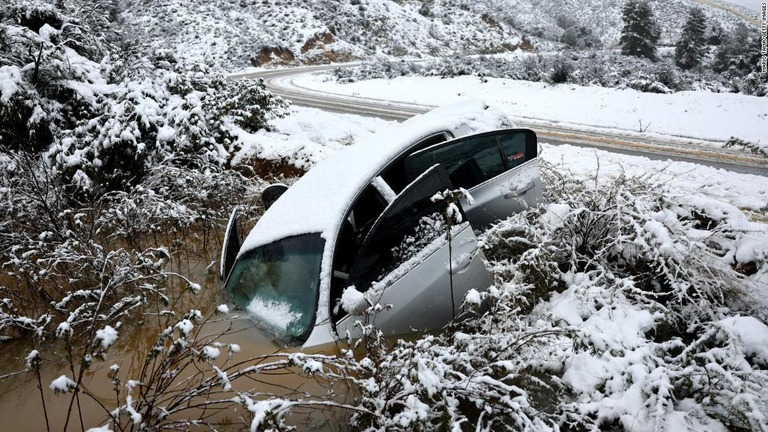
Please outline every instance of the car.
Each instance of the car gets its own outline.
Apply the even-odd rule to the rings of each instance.
[[[360,308],[342,306],[343,297],[364,298],[364,304],[392,305],[375,315],[375,325],[387,336],[442,328],[456,316],[468,289],[486,290],[492,282],[475,234],[494,223],[539,202],[542,196],[536,135],[532,130],[515,128],[508,116],[477,99],[435,109],[379,132],[373,139],[348,146],[318,163],[290,187],[276,185],[265,190],[262,196],[268,208],[243,242],[237,232],[237,211],[232,212],[223,246],[220,275],[229,298],[281,344],[306,348],[332,343],[348,337],[360,338]],[[452,226],[444,216],[450,203],[440,198],[448,191],[464,191],[453,207],[456,219]]]

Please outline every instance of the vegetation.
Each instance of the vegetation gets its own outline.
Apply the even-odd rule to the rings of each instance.
[[[737,332],[741,326],[764,335],[767,313],[749,290],[753,276],[768,273],[765,255],[743,253],[743,244],[766,229],[747,223],[739,209],[698,197],[679,196],[653,181],[654,175],[581,178],[558,167],[545,167],[548,205],[527,210],[487,232],[484,242],[497,283],[485,295],[473,291],[464,308],[475,316],[452,324],[452,333],[386,345],[370,322],[361,322],[367,337],[340,355],[279,354],[249,358],[228,338],[237,330],[217,320],[228,311],[215,294],[202,298],[200,279],[214,274],[222,229],[230,209],[238,203],[252,225],[261,211],[256,201],[273,161],[233,161],[242,135],[266,129],[285,107],[258,83],[228,81],[206,66],[186,63],[163,51],[145,52],[109,29],[116,23],[113,2],[99,2],[80,10],[71,3],[11,0],[0,6],[0,264],[0,344],[24,341],[23,364],[0,380],[26,373],[38,386],[42,414],[48,430],[95,427],[85,415],[95,404],[106,430],[244,426],[254,429],[289,429],[286,414],[297,409],[340,409],[352,428],[377,430],[461,428],[529,430],[661,427],[681,418],[693,427],[705,424],[738,429],[767,430],[768,360]],[[460,59],[431,63],[427,73],[449,76],[464,73],[506,74],[540,80],[649,87],[660,91],[685,88],[699,82],[637,58],[607,62],[599,53],[563,57],[529,56],[517,63]],[[278,395],[265,389],[261,380],[271,374],[303,375],[318,381],[320,391]],[[737,60],[737,41],[748,33],[723,42],[721,70],[746,80],[752,59]],[[136,351],[138,369],[110,364],[126,335],[140,333],[150,342]],[[419,65],[381,62],[355,73],[394,74],[423,71]],[[66,398],[63,423],[50,422],[53,397]],[[638,323],[629,336],[611,334],[610,329],[629,316]],[[89,379],[111,383],[109,399],[91,388]],[[613,406],[586,403],[594,396],[627,402]],[[44,377],[61,361],[61,376],[48,382]],[[351,388],[352,400],[339,400],[337,388]],[[191,265],[208,269],[193,278]],[[368,318],[387,305],[373,305]]]
[[[680,38],[675,47],[675,64],[681,68],[686,70],[701,66],[704,59],[708,52],[706,36],[707,25],[705,16],[702,10],[698,8],[693,8],[684,27]]]
[[[768,365],[766,357],[745,344],[736,327],[765,331],[766,307],[753,302],[746,262],[729,264],[718,259],[736,246],[731,240],[752,229],[741,225],[737,210],[699,196],[679,196],[654,180],[658,172],[634,178],[623,174],[582,178],[559,167],[544,166],[547,205],[526,211],[497,225],[484,235],[485,252],[496,275],[496,284],[486,293],[471,292],[464,307],[476,311],[478,315],[454,326],[451,334],[424,337],[417,341],[398,341],[393,348],[382,348],[375,328],[368,325],[381,306],[376,304],[360,324],[367,336],[360,344],[369,349],[361,362],[364,373],[356,378],[362,393],[360,405],[368,410],[353,414],[352,425],[364,430],[449,430],[469,425],[478,430],[633,430],[666,427],[677,429],[726,427],[732,429],[766,430]],[[756,258],[755,265],[765,271],[765,258]]]
[[[625,5],[622,11],[622,15],[624,23],[619,41],[622,46],[622,54],[638,57],[643,57],[653,61],[657,60],[656,46],[660,37],[661,33],[652,11],[650,4],[645,0],[628,0]]]

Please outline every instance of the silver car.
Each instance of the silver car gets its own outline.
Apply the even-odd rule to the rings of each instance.
[[[237,235],[234,211],[222,251],[221,276],[231,300],[283,345],[308,347],[332,343],[347,336],[359,337],[357,309],[340,307],[345,290],[351,287],[363,295],[367,304],[393,305],[376,316],[375,323],[386,336],[440,328],[455,317],[468,289],[484,290],[492,283],[474,232],[541,200],[536,134],[531,130],[517,129],[505,115],[477,100],[437,109],[380,132],[371,142],[360,142],[343,149],[311,169],[291,187],[266,190],[264,199],[270,206],[242,244]],[[447,204],[435,199],[437,193],[464,188],[469,193],[459,203],[457,216],[465,221],[453,226],[449,249],[442,216]]]

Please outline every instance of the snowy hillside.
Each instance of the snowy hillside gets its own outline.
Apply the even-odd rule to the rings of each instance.
[[[129,0],[122,3],[122,21],[125,31],[153,46],[171,48],[183,55],[204,58],[213,63],[243,67],[256,58],[263,47],[288,49],[285,59],[299,58],[304,61],[339,60],[364,57],[380,53],[394,56],[447,55],[481,52],[498,52],[515,49],[523,43],[518,32],[486,15],[477,12],[455,0],[435,2],[375,0],[327,2],[323,1],[291,0],[264,2],[249,0],[180,1],[174,0],[147,2]]]
[[[622,26],[621,11],[625,1],[621,0],[581,0],[577,2],[564,0],[508,0],[502,1],[484,0],[491,14],[502,22],[506,22],[525,34],[531,34],[552,40],[556,40],[563,34],[564,28],[573,24],[587,27],[602,40],[603,44],[609,47],[617,44]],[[651,4],[662,29],[661,44],[673,43],[679,36],[687,15],[691,7],[698,6],[703,8],[709,21],[716,23],[729,30],[741,20],[722,10],[705,6],[694,0],[651,0]]]
[[[586,0],[578,2],[559,0],[514,0],[469,2],[465,0],[347,0],[329,1],[307,0],[282,0],[271,2],[252,0],[149,0],[126,0],[120,2],[122,30],[131,38],[155,48],[168,48],[181,55],[228,68],[264,63],[273,53],[285,61],[296,59],[303,62],[336,61],[354,58],[365,58],[378,54],[397,56],[459,56],[469,54],[495,53],[523,49],[547,50],[557,46],[560,38],[569,26],[585,26],[609,48],[617,43],[621,26],[621,0]],[[700,4],[693,0],[652,1],[663,31],[661,43],[671,43],[677,39],[689,9]],[[728,31],[742,20],[720,9],[704,7],[710,21]],[[530,39],[531,45],[524,44],[523,37]]]

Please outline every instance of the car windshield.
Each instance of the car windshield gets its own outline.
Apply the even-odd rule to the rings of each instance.
[[[275,334],[278,339],[297,340],[302,341],[309,335],[313,322],[317,304],[319,279],[324,241],[319,234],[309,234],[285,238],[244,253],[235,264],[226,285],[226,289],[235,304],[248,311],[254,320]]]

